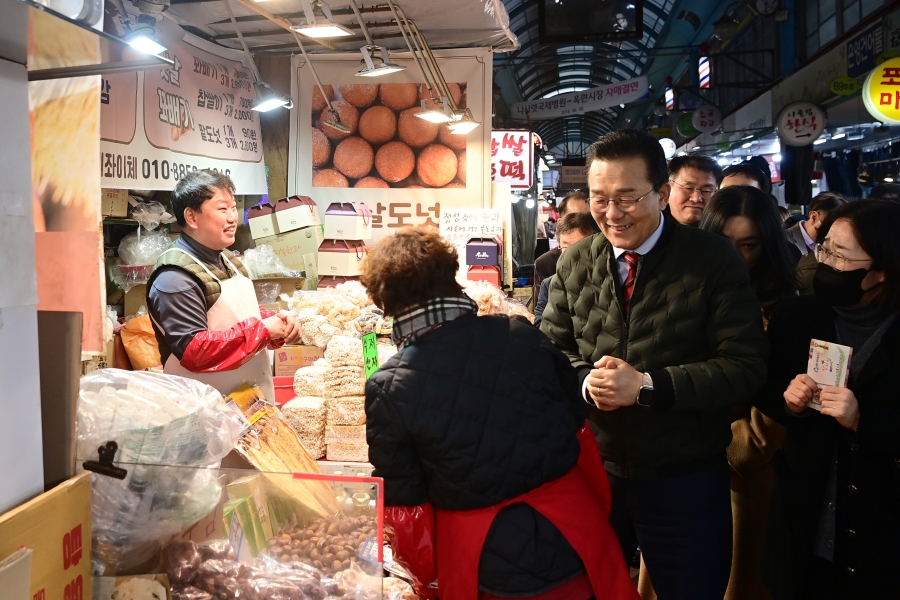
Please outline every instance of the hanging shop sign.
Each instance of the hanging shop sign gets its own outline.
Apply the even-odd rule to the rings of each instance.
[[[848,77],[858,77],[865,74],[875,67],[875,58],[882,53],[882,44],[883,40],[882,31],[882,20],[880,19],[865,30],[846,42],[847,72]]]
[[[887,51],[889,52],[884,52],[877,57],[876,56],[875,62],[876,66],[877,66],[891,59],[900,57],[900,51]],[[900,32],[896,35],[900,38]]]
[[[491,182],[496,183],[509,182],[512,189],[530,189],[533,184],[533,146],[531,142],[531,132],[526,130],[492,130],[491,135]]]
[[[900,58],[895,58],[881,64],[870,73],[863,86],[862,95],[866,108],[871,115],[882,122],[894,125],[900,125]]]
[[[775,129],[781,141],[790,146],[803,146],[810,145],[821,136],[827,124],[826,114],[817,105],[807,102],[798,102],[786,106],[781,112],[776,120]]]
[[[715,146],[718,151],[725,152],[729,151],[731,148],[731,142],[726,140],[722,140],[716,142]]]
[[[699,134],[700,132],[693,124],[692,120],[694,116],[690,113],[684,113],[679,118],[676,125],[678,132],[685,137],[693,137]]]
[[[722,118],[721,111],[717,108],[711,105],[705,105],[696,109],[692,115],[691,122],[695,129],[702,133],[710,133],[718,129],[722,123]]]
[[[853,77],[842,77],[831,80],[830,88],[833,93],[841,96],[850,95],[856,92],[859,88],[858,81]]]
[[[242,63],[219,56],[181,41],[169,43],[165,56],[175,63],[170,67],[135,73],[106,75],[101,81],[101,168],[102,188],[170,190],[187,172],[200,169],[212,169],[228,174],[234,182],[238,194],[265,194],[267,190],[259,114],[250,108],[257,98],[253,75]]]
[[[666,159],[671,159],[675,155],[677,148],[676,143],[672,139],[668,138],[661,138],[659,142],[664,151]]]
[[[626,104],[644,98],[649,92],[649,83],[646,75],[636,78],[578,92],[562,94],[549,98],[525,102],[515,103],[511,106],[512,120],[524,120],[528,118],[534,120],[549,119],[599,110],[621,104]]]
[[[583,186],[587,184],[587,167],[579,166],[562,166],[560,173],[560,178],[559,182],[561,186],[568,187]]]

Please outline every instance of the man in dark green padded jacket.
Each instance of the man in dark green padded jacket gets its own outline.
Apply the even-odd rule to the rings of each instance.
[[[756,299],[742,261],[727,239],[685,226],[663,215],[670,193],[665,156],[659,142],[644,131],[619,130],[602,137],[590,147],[587,160],[591,210],[602,231],[571,246],[559,262],[540,329],[568,356],[580,375],[582,396],[589,403],[612,492],[611,521],[627,559],[640,547],[652,582],[661,599],[722,600],[730,574],[732,539],[731,507],[726,449],[731,439],[731,405],[750,401],[766,379],[767,344]]]

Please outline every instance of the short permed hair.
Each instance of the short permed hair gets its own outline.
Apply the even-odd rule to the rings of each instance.
[[[676,177],[681,170],[685,168],[692,168],[712,175],[715,180],[717,185],[721,183],[722,169],[715,160],[707,156],[700,154],[690,154],[683,156],[677,156],[670,161],[668,167],[668,172],[670,177]]]
[[[365,286],[372,301],[389,316],[394,316],[411,307],[423,304],[434,298],[463,295],[462,286],[455,280],[458,269],[458,254],[455,248],[433,228],[426,226],[417,226],[403,229],[394,234],[381,240],[369,251],[362,264],[360,282]]]
[[[587,155],[586,167],[590,167],[594,161],[613,161],[639,158],[643,160],[646,166],[648,179],[655,190],[668,182],[668,173],[665,154],[658,140],[645,131],[633,129],[623,129],[614,131],[602,136],[590,146]]]
[[[236,188],[230,176],[208,169],[187,172],[175,186],[171,198],[172,213],[181,227],[187,226],[184,217],[184,212],[187,207],[199,212],[203,203],[212,198],[218,189],[226,191],[233,195]]]
[[[579,231],[586,236],[589,236],[600,232],[599,227],[593,217],[590,213],[570,213],[562,217],[558,222],[556,232],[557,236],[571,233],[575,231]]]

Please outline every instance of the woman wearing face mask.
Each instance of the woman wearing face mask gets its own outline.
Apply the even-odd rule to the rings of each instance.
[[[823,226],[824,242],[816,248],[819,263],[814,279],[814,295],[787,299],[773,317],[769,329],[771,348],[769,379],[758,407],[788,428],[784,446],[772,460],[778,478],[773,496],[764,578],[776,599],[896,598],[900,545],[900,398],[895,377],[900,356],[900,244],[900,204],[862,199],[837,208]],[[825,387],[820,391],[806,372],[811,338],[853,347],[847,388]],[[818,394],[822,411],[810,409],[810,401]]]

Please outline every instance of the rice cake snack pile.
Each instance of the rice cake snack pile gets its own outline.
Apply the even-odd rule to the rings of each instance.
[[[294,379],[294,391],[297,397],[324,397],[325,393],[325,377],[331,366],[318,366],[315,364],[312,366],[302,367],[295,372]]]
[[[365,409],[364,411],[365,398],[361,396],[348,396],[350,397],[332,398],[328,399],[327,406],[327,426],[331,427],[336,426],[365,425]]]
[[[323,396],[329,398],[340,398],[350,396],[364,396],[365,392],[365,379],[363,366],[342,366],[338,367],[333,367],[325,373],[324,392]]]
[[[311,456],[317,459],[325,455],[325,433],[327,408],[326,410],[327,399],[320,397],[298,397],[285,404],[282,409],[285,418],[297,433],[300,440]]]
[[[331,338],[324,354],[325,359],[335,367],[346,366],[353,366],[360,367],[364,366],[364,362],[363,347],[361,339],[339,335]]]

